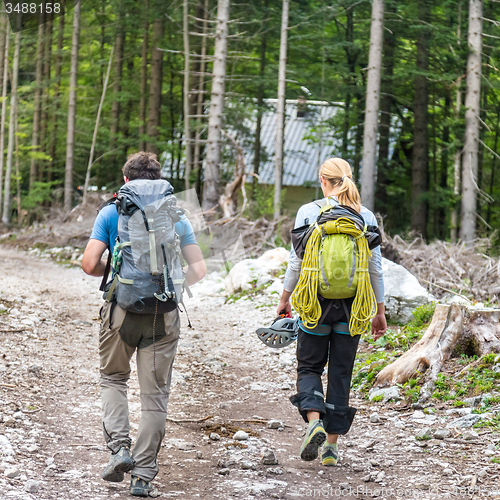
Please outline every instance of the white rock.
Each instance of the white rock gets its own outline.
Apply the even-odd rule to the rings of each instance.
[[[12,479],[15,478],[20,475],[20,472],[18,468],[14,467],[12,468],[6,469],[4,473],[5,477]]]
[[[448,429],[440,429],[436,430],[433,437],[436,439],[444,440],[445,439],[450,437],[451,435],[451,431]]]
[[[372,388],[369,392],[369,400],[372,401],[382,395],[382,401],[384,404],[391,400],[398,401],[402,399],[399,393],[399,388],[396,386],[392,386],[387,388]]]
[[[25,483],[24,487],[25,491],[26,491],[30,493],[34,493],[38,492],[39,487],[39,483],[37,481],[33,480],[29,480]]]
[[[446,428],[464,428],[471,427],[479,421],[482,417],[482,415],[476,414],[468,414],[447,424]]]
[[[467,430],[469,431],[465,431],[462,435],[463,439],[468,440],[473,440],[478,438],[479,436],[480,435],[476,432],[472,430]]]
[[[220,435],[216,433],[211,433],[209,437],[211,440],[216,441],[220,440]]]
[[[261,452],[261,463],[264,465],[276,465],[278,464],[278,460],[273,450],[266,448],[264,448]]]
[[[384,287],[385,293],[384,297],[386,316],[393,322],[407,323],[413,319],[412,313],[415,308],[428,303],[436,299],[422,287],[415,276],[401,266],[382,257],[382,265],[384,277]]]
[[[424,415],[423,411],[418,410],[416,411],[415,411],[411,417],[411,419],[425,419],[425,413]]]
[[[272,285],[271,285],[264,290],[266,294],[270,294],[275,293],[278,295],[281,295],[283,291],[283,284],[281,280],[279,279],[275,279]]]
[[[282,247],[278,247],[267,251],[261,256],[256,260],[261,264],[271,270],[278,270],[283,264],[287,263],[289,259],[290,251]]]
[[[237,263],[230,271],[224,281],[225,289],[227,293],[232,294],[250,290],[255,282],[263,275],[268,275],[268,269],[254,259],[246,259]]]
[[[277,429],[284,426],[284,424],[282,421],[273,419],[268,421],[267,426],[270,429]]]
[[[8,438],[4,435],[0,435],[0,449],[2,453],[2,455],[6,456],[10,456],[14,455],[14,451],[12,446]],[[4,417],[4,421],[6,421],[8,417]]]
[[[249,436],[245,431],[239,430],[233,435],[233,439],[239,441],[241,441],[248,440]]]
[[[377,414],[379,413],[374,413],[370,415],[370,422],[373,423],[380,423],[381,420],[379,415]]]

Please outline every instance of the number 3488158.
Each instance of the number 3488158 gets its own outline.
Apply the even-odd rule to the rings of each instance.
[[[59,14],[61,11],[61,3],[24,3],[19,2],[15,3],[6,3],[5,5],[7,14],[16,13],[30,14],[43,13],[52,13]]]

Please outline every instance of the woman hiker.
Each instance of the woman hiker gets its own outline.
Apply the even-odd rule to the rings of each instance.
[[[337,443],[338,435],[347,433],[353,421],[356,409],[349,406],[350,383],[361,332],[349,332],[350,317],[355,297],[340,299],[326,299],[318,293],[317,297],[321,310],[321,318],[313,329],[307,327],[303,316],[299,321],[297,352],[297,393],[290,398],[293,405],[297,407],[301,415],[309,425],[300,452],[302,460],[311,461],[317,458],[320,446],[326,441],[321,454],[322,464],[326,466],[336,465],[339,459]],[[327,159],[320,169],[319,176],[324,199],[303,205],[296,215],[295,228],[313,224],[320,213],[321,207],[329,204],[346,206],[360,214],[366,225],[378,226],[373,212],[360,205],[360,195],[352,177],[351,168],[347,161],[339,158]],[[375,339],[385,334],[387,328],[384,304],[384,288],[380,247],[376,246],[370,254],[367,248],[369,279],[377,303],[373,301],[371,313],[365,318],[365,329],[369,328],[369,320],[372,316],[371,331]],[[302,263],[292,246],[290,257],[284,280],[284,288],[278,307],[278,314],[285,312],[289,317],[291,313],[290,298],[299,281]],[[325,399],[321,378],[325,366],[328,361],[328,381]]]

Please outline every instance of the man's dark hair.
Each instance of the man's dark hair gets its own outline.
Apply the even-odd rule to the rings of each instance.
[[[148,179],[155,180],[161,178],[161,166],[157,159],[156,155],[152,153],[142,151],[137,153],[129,155],[127,161],[122,169],[123,175],[130,180],[143,179]]]

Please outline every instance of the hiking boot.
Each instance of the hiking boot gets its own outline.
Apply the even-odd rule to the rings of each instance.
[[[134,496],[144,497],[148,497],[153,488],[149,482],[142,479],[136,476],[132,475],[131,477],[130,494]]]
[[[131,457],[129,448],[125,446],[122,446],[119,451],[111,456],[108,464],[102,474],[102,479],[106,481],[115,482],[120,482],[124,480],[124,473],[133,469],[135,465],[135,461]]]
[[[318,449],[324,442],[327,436],[323,426],[322,420],[318,419],[310,422],[303,442],[300,451],[300,456],[302,460],[309,461],[315,460],[318,456]]]
[[[322,464],[325,466],[336,466],[339,460],[339,455],[337,443],[326,443],[323,448],[321,457],[322,459]]]

